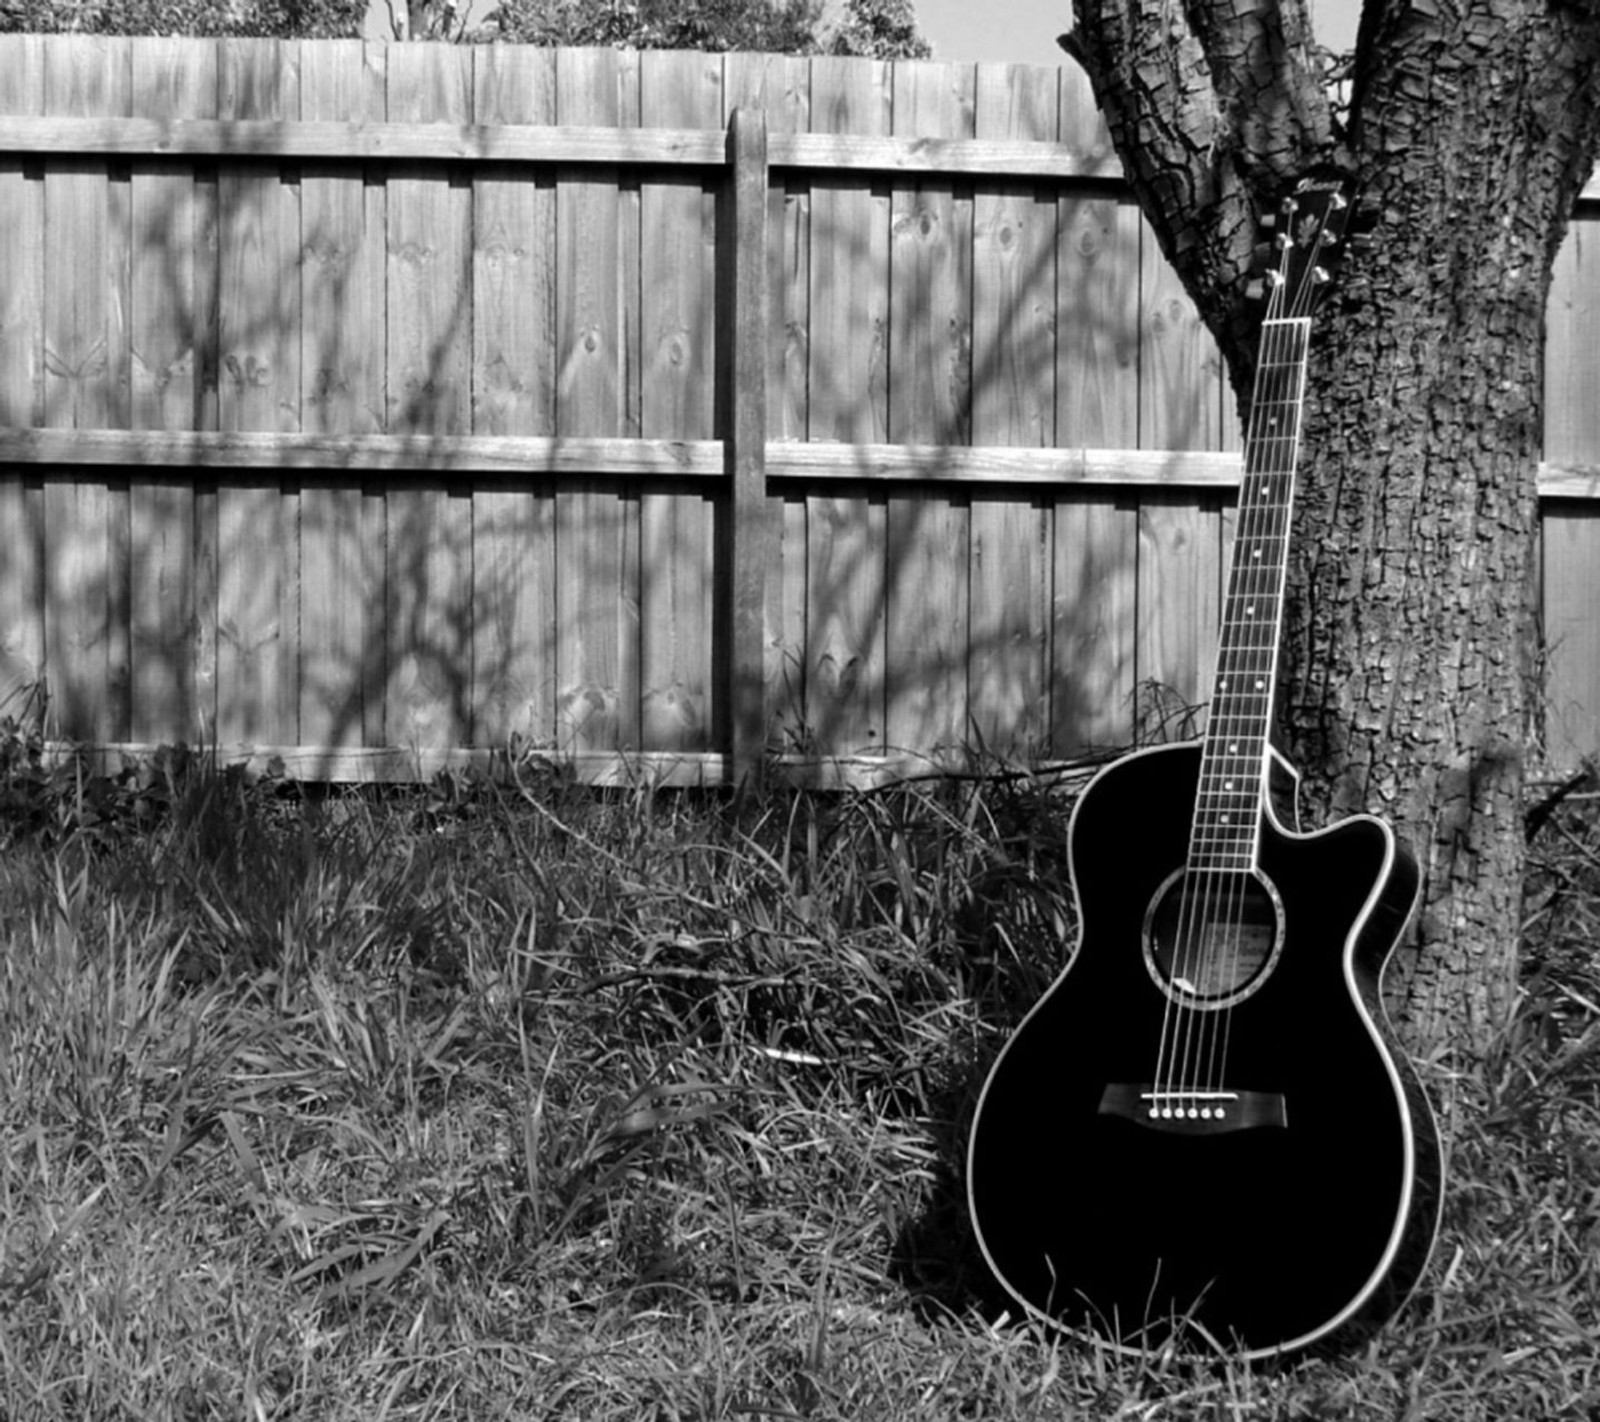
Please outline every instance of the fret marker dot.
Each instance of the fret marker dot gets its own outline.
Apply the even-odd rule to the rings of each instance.
[[[1255,682],[1255,687],[1258,691],[1264,689],[1264,681],[1259,679]]]

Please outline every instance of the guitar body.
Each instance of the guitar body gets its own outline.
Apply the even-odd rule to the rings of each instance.
[[[1419,880],[1413,860],[1382,821],[1359,816],[1317,833],[1301,834],[1264,809],[1257,867],[1269,919],[1254,969],[1244,968],[1224,1008],[1191,1015],[1226,1051],[1214,1098],[1229,1108],[1215,1120],[1175,1122],[1150,1115],[1160,1100],[1140,1097],[1189,983],[1162,968],[1152,908],[1185,870],[1202,756],[1198,742],[1138,752],[1106,768],[1082,794],[1072,820],[1069,850],[1079,914],[1079,943],[1070,964],[1025,1019],[993,1067],[976,1111],[968,1159],[969,1208],[983,1252],[1002,1285],[1030,1315],[1132,1352],[1175,1347],[1257,1357],[1365,1335],[1411,1292],[1431,1247],[1439,1210],[1440,1168],[1434,1120],[1416,1078],[1393,1044],[1379,996],[1379,974],[1412,909]]]

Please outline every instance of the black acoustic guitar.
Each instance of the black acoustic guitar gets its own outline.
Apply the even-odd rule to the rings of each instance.
[[[1442,1173],[1434,1119],[1414,1073],[1395,1045],[1380,998],[1380,972],[1415,907],[1417,865],[1386,824],[1366,815],[1303,834],[1292,806],[1292,773],[1269,744],[1311,308],[1337,253],[1347,208],[1337,182],[1307,179],[1295,194],[1271,274],[1207,729],[1201,741],[1137,751],[1102,770],[1078,800],[1068,833],[1080,938],[1069,965],[1024,1020],[992,1068],[978,1105],[969,1145],[968,1202],[981,1249],[998,1280],[1026,1314],[1125,1351],[1183,1350],[1258,1357],[1353,1341],[1380,1325],[1415,1287],[1436,1233]]]

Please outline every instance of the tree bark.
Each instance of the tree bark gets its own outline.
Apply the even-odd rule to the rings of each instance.
[[[1409,839],[1423,870],[1423,901],[1396,1006],[1415,1048],[1481,1050],[1503,1026],[1513,997],[1523,857],[1522,768],[1537,731],[1535,560],[1544,313],[1552,262],[1600,135],[1600,17],[1594,7],[1523,0],[1368,0],[1359,37],[1348,127],[1340,126],[1316,69],[1303,0],[1076,0],[1077,27],[1067,46],[1085,63],[1142,207],[1220,344],[1238,391],[1248,391],[1257,318],[1244,297],[1248,243],[1243,236],[1305,169],[1329,163],[1352,175],[1368,234],[1349,251],[1319,317],[1312,357],[1283,651],[1281,724],[1292,756],[1305,772],[1313,816],[1374,810]]]

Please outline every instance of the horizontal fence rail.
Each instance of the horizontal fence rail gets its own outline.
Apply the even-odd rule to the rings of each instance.
[[[0,118],[0,151],[69,156],[167,157],[381,162],[413,161],[723,167],[729,162],[723,141],[716,132],[688,130],[627,130],[573,126],[469,125],[260,121],[37,119]],[[768,140],[767,165],[779,169],[954,177],[1044,179],[1118,177],[1116,165],[1102,152],[1081,153],[1053,144],[960,140],[874,138],[823,134],[775,134]]]
[[[723,783],[765,764],[822,784],[912,773],[984,750],[1039,763],[1192,727],[1210,656],[1239,471],[1237,424],[1215,349],[1129,198],[1086,85],[1075,69],[602,51],[0,36],[0,692],[45,686],[50,735],[112,751],[182,741],[323,779],[386,779],[535,753],[585,778]],[[1592,399],[1600,294],[1587,189],[1557,264],[1549,320],[1542,552],[1551,758],[1567,763],[1600,745],[1600,403]]]
[[[290,469],[338,474],[352,471],[396,476],[470,473],[619,479],[722,479],[729,473],[730,441],[592,437],[343,435],[97,430],[37,430],[0,428],[0,464],[108,467],[167,465],[195,470]],[[1242,468],[1238,451],[1159,451],[981,446],[933,446],[772,441],[765,446],[766,479],[1063,486],[1094,485],[1237,492]],[[1542,463],[1537,485],[1542,500],[1600,501],[1600,467]]]

